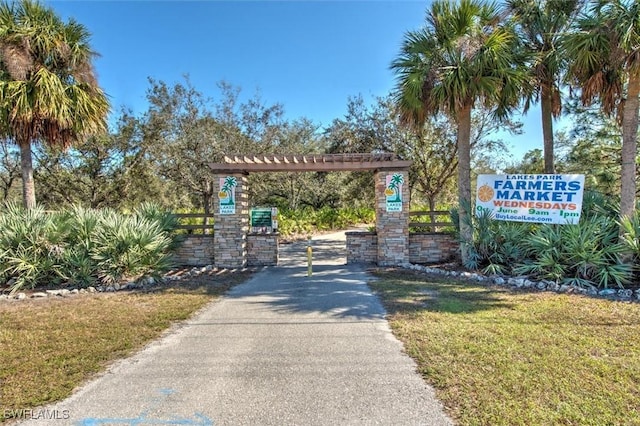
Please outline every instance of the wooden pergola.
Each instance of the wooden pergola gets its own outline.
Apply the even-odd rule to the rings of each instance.
[[[341,154],[277,155],[249,156],[241,155],[224,156],[224,163],[211,163],[209,166],[214,173],[229,173],[238,172],[242,173],[259,172],[302,172],[325,171],[389,170],[397,170],[408,169],[413,162],[399,159],[392,153],[366,154],[357,154]]]
[[[260,244],[267,244],[257,249],[253,246],[248,248],[249,221],[248,174],[262,172],[308,172],[363,171],[369,170],[374,172],[376,220],[375,252],[378,266],[401,265],[409,261],[409,206],[410,198],[408,180],[411,161],[401,160],[393,153],[358,153],[356,154],[308,154],[296,155],[292,154],[252,155],[229,155],[224,157],[222,163],[209,164],[218,190],[223,196],[214,197],[214,242],[216,249],[215,266],[227,268],[245,267],[248,262],[248,253],[269,253],[269,238],[273,238],[277,262],[277,236],[263,236]],[[387,191],[393,191],[398,201],[389,199]],[[258,245],[258,236],[252,236],[251,244]],[[391,188],[392,179],[396,180]]]

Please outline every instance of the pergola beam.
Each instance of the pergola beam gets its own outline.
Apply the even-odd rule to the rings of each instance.
[[[335,171],[382,170],[397,170],[408,169],[411,165],[412,161],[400,160],[393,154],[336,154],[314,155],[288,155],[252,156],[224,156],[224,163],[211,163],[209,166],[214,173],[224,173],[239,172],[243,173],[260,172],[290,172]]]

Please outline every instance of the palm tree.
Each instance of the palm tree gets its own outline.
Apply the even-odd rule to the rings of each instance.
[[[532,92],[527,95],[524,109],[526,113],[532,101],[540,101],[543,136],[544,160],[544,173],[555,173],[554,160],[554,150],[553,119],[560,117],[561,109],[560,77],[566,62],[559,49],[560,40],[564,31],[569,27],[584,0],[506,0],[507,9],[516,23],[521,37],[526,49],[531,53],[531,59],[530,70],[532,74]]]
[[[233,188],[237,186],[237,180],[235,177],[231,176],[227,176],[224,181],[223,185],[220,192],[224,192],[226,194],[227,202],[221,204],[233,205],[234,203],[232,192]]]
[[[89,34],[83,26],[73,20],[63,23],[52,10],[33,0],[21,0],[19,3],[0,3],[0,136],[13,142],[20,147],[23,188],[23,201],[26,208],[33,208],[35,204],[31,144],[44,143],[65,148],[88,135],[104,131],[109,107],[106,96],[97,83],[91,61],[95,54],[88,45]]]
[[[389,188],[393,190],[396,196],[394,202],[401,202],[401,185],[404,184],[404,178],[402,174],[398,173],[393,173],[392,177],[388,186]]]
[[[397,74],[396,99],[403,122],[421,128],[429,116],[443,112],[453,118],[457,126],[459,222],[460,228],[462,261],[466,263],[473,233],[470,220],[471,195],[470,158],[471,112],[476,104],[492,107],[497,118],[503,119],[520,100],[523,86],[526,82],[522,54],[514,29],[505,23],[501,11],[496,4],[483,2],[479,0],[463,0],[458,3],[451,1],[439,0],[434,2],[428,14],[425,29],[406,33],[399,57],[393,61],[391,67]]]
[[[640,87],[640,0],[598,0],[592,3],[588,13],[578,21],[577,31],[570,33],[565,40],[566,49],[570,57],[569,73],[572,79],[581,89],[581,101],[586,106],[598,100],[604,113],[608,115],[615,115],[622,129],[620,212],[621,217],[631,217],[636,208],[636,160]]]

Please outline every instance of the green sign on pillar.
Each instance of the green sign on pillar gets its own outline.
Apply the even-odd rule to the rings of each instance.
[[[266,233],[277,232],[278,226],[277,216],[278,210],[274,207],[270,208],[258,208],[250,210],[250,220],[251,232],[258,233]]]

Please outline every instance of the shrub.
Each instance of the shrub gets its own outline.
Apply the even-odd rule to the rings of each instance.
[[[615,202],[597,193],[585,192],[583,203],[583,213],[579,223],[572,225],[554,225],[496,221],[492,217],[490,213],[484,212],[477,216],[469,216],[474,232],[473,244],[469,249],[469,261],[463,266],[490,274],[522,274],[531,275],[537,278],[585,287],[623,287],[631,278],[632,266],[622,261],[625,253],[640,248],[640,220],[626,222],[627,230],[622,238],[618,238],[619,226],[612,218],[619,214]],[[453,223],[458,224],[457,210],[453,210],[452,215]],[[640,250],[635,250],[636,256],[640,259]]]
[[[602,287],[607,288],[614,285],[621,288],[630,281],[631,265],[620,260],[625,248],[618,240],[618,227],[615,221],[603,216],[593,215],[582,219],[577,225],[543,225],[524,241],[527,247],[528,261],[514,269],[519,273],[532,274],[538,277],[583,287]]]
[[[75,206],[66,211],[66,219],[71,225],[71,232],[67,235],[66,246],[62,258],[63,263],[61,270],[64,271],[64,277],[69,284],[77,285],[81,287],[87,287],[97,282],[98,278],[98,265],[96,261],[91,255],[94,245],[93,235],[101,220],[101,213],[98,211],[77,206]]]
[[[146,202],[134,209],[134,215],[140,218],[143,218],[156,223],[161,231],[168,234],[174,230],[178,223],[176,216],[170,212],[159,207],[157,204]]]
[[[375,213],[373,209],[367,208],[344,208],[336,209],[327,207],[317,210],[305,209],[291,210],[281,209],[279,212],[279,230],[280,234],[286,237],[297,235],[305,235],[320,231],[324,231],[344,229],[357,224],[367,223],[371,223],[375,221]]]
[[[640,269],[638,265],[640,265],[640,215],[638,211],[636,211],[633,216],[623,218],[620,224],[622,230],[621,237],[621,241],[626,251],[625,254],[625,260],[632,262],[634,266],[634,272],[636,276],[640,273]]]
[[[0,282],[8,283],[12,293],[24,289],[51,285],[70,284],[85,287],[98,282],[111,283],[126,278],[135,279],[144,275],[157,275],[171,267],[170,250],[172,246],[170,232],[175,222],[171,215],[150,204],[142,206],[131,215],[123,215],[110,210],[93,210],[77,207],[57,213],[47,213],[40,206],[27,211],[16,204],[7,204],[0,214]]]
[[[8,204],[0,216],[0,269],[0,276],[6,280],[11,280],[12,284],[11,289],[12,293],[22,288],[32,287],[41,282],[47,281],[57,283],[62,279],[60,261],[68,228],[64,221],[58,221],[56,216],[48,214],[40,207],[29,210],[25,210],[17,204]]]
[[[160,222],[147,219],[138,215],[124,216],[105,209],[99,223],[92,235],[93,246],[91,252],[91,257],[97,261],[100,280],[107,283],[117,282],[125,278],[134,279],[146,275],[155,275],[170,268],[170,250],[172,241],[166,232],[162,230]]]
[[[489,211],[483,211],[477,216],[470,217],[473,230],[473,243],[469,250],[469,259],[464,266],[469,269],[480,270],[486,274],[512,274],[514,266],[521,262],[525,259],[525,252],[523,244],[523,236],[530,234],[533,225],[526,223],[495,221]],[[458,215],[456,209],[452,213],[452,218],[457,225]]]

